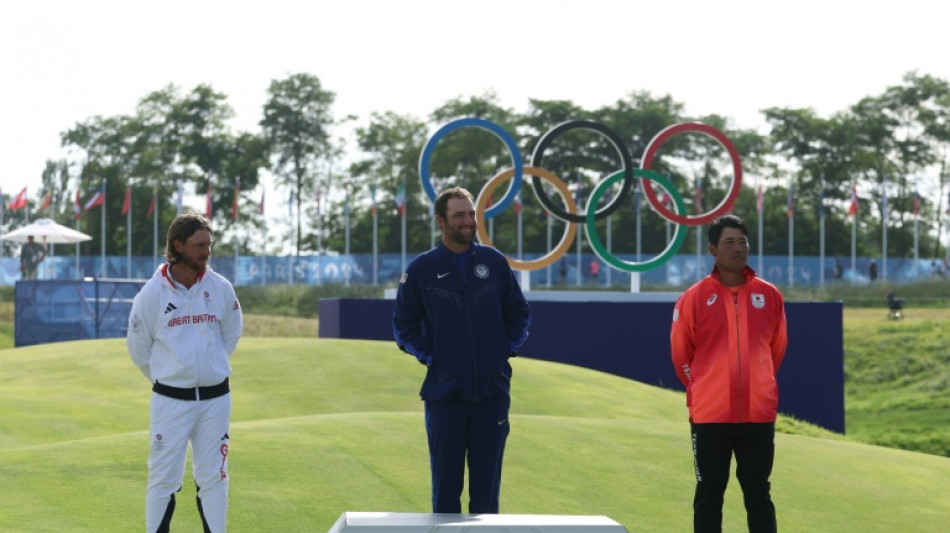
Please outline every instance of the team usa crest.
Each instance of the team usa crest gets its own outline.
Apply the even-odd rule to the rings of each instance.
[[[474,274],[479,278],[483,279],[487,278],[489,274],[489,270],[487,266],[483,264],[478,264],[474,269]]]

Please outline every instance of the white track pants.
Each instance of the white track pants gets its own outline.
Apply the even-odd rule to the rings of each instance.
[[[196,401],[183,401],[152,393],[150,412],[150,434],[151,446],[148,458],[149,471],[146,498],[146,533],[155,533],[165,520],[175,493],[182,487],[188,447],[191,443],[194,480],[198,488],[198,503],[207,526],[212,533],[225,533],[229,483],[228,466],[229,423],[232,403],[230,394],[208,400]]]

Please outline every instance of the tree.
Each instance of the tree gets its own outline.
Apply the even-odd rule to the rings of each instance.
[[[370,196],[375,188],[379,234],[379,250],[394,252],[401,250],[401,226],[395,198],[401,187],[405,184],[407,197],[420,198],[421,185],[418,173],[418,159],[426,139],[426,125],[413,117],[386,112],[371,114],[369,126],[356,129],[357,146],[366,156],[351,164],[349,171],[352,177],[351,190],[358,191],[362,205],[369,205]],[[423,250],[429,247],[428,233],[407,230],[407,248],[411,250]],[[356,216],[353,228],[361,235],[371,235],[372,222],[370,210],[366,209]],[[364,239],[354,247],[354,252],[371,252],[372,239]],[[416,200],[406,214],[428,213]],[[340,250],[342,241],[342,233],[335,233],[339,236],[330,241]]]
[[[335,93],[324,89],[319,79],[312,74],[298,73],[281,80],[272,81],[268,90],[268,99],[263,108],[264,116],[260,123],[274,159],[274,172],[279,184],[294,194],[297,215],[295,252],[298,256],[302,240],[300,210],[303,196],[313,197],[319,187],[327,190],[330,184],[318,184],[319,167],[322,163],[329,168],[328,161],[334,152],[331,143],[331,129],[334,123],[331,107],[335,99]]]

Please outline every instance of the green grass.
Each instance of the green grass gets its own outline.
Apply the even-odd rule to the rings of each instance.
[[[429,512],[427,445],[417,392],[425,370],[387,342],[245,337],[234,357],[230,532],[326,532],[343,511]],[[50,344],[0,352],[0,532],[128,532],[142,529],[147,445],[148,384],[131,363],[121,339]],[[515,359],[513,406],[501,501],[503,513],[608,515],[632,531],[684,531],[690,529],[693,471],[683,394],[580,368],[527,359]],[[950,508],[945,489],[950,478],[949,458],[806,435],[778,434],[773,489],[781,529],[788,532],[837,531],[943,531]],[[192,484],[186,480],[172,529],[191,532],[199,528]],[[744,531],[744,513],[737,484],[733,481],[726,498],[724,531]],[[800,424],[785,419],[780,423],[793,429]]]
[[[908,308],[904,319],[897,321],[888,319],[886,309],[847,309],[844,314],[846,427],[849,437],[872,443],[950,456],[950,327],[950,308]]]

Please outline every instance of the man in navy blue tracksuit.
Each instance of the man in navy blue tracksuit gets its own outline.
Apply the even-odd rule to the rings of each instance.
[[[419,395],[425,403],[425,419],[430,456],[433,513],[460,513],[466,458],[469,466],[469,514],[498,513],[502,462],[509,427],[510,387],[512,369],[508,361],[526,339],[530,318],[528,305],[504,256],[495,249],[474,243],[477,225],[473,197],[466,189],[455,187],[441,193],[435,203],[436,219],[443,233],[439,246],[413,259],[400,281],[393,317],[394,337],[400,349],[412,355],[428,369]]]

